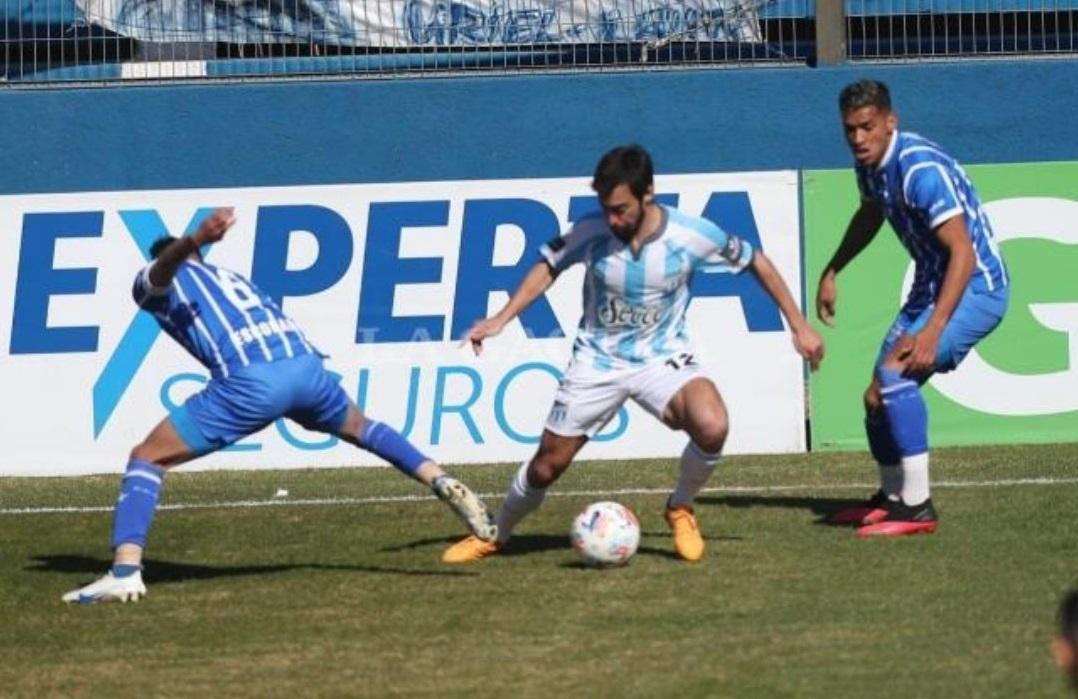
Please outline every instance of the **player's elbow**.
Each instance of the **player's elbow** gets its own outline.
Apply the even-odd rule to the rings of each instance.
[[[758,273],[762,270],[768,269],[773,267],[772,263],[765,253],[761,249],[755,248],[752,252],[752,256],[748,263],[748,267],[755,272]]]
[[[885,217],[884,208],[876,201],[862,201],[861,205],[851,218],[849,228],[860,237],[871,238],[876,234],[882,225]]]
[[[532,295],[537,295],[546,291],[553,283],[556,278],[558,272],[548,260],[543,259],[532,267],[529,271],[520,287]]]

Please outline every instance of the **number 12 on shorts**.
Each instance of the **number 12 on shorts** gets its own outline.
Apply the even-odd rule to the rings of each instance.
[[[666,360],[664,363],[675,370],[679,370],[685,367],[698,365],[692,353],[681,353]]]

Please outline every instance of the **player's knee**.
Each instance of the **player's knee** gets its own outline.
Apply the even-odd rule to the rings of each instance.
[[[709,424],[696,435],[693,439],[697,446],[709,454],[715,454],[721,451],[723,444],[727,443],[727,437],[730,433],[730,425],[724,419],[718,419],[714,422]]]
[[[356,443],[360,438],[367,419],[358,409],[355,405],[350,403],[340,426],[337,430],[337,435],[343,437],[347,440]]]
[[[131,451],[129,456],[131,460],[147,461],[152,463],[156,463],[158,459],[158,450],[154,449],[151,445],[144,441],[136,445]]]
[[[530,484],[534,487],[545,488],[553,483],[569,465],[569,460],[560,458],[554,454],[544,454],[540,453],[534,458],[529,469],[528,478]]]
[[[900,386],[904,386],[911,383],[911,379],[905,375],[905,368],[902,364],[897,362],[888,361],[877,367],[875,374],[875,383],[878,387],[878,390],[886,390],[891,391]]]
[[[163,448],[161,444],[154,442],[151,438],[139,443],[130,452],[130,459],[148,462],[164,469],[169,469],[185,461],[185,455],[177,453],[173,450]]]
[[[715,414],[695,428],[691,436],[693,441],[699,448],[708,453],[717,453],[721,451],[728,435],[729,425],[727,417],[723,414]]]

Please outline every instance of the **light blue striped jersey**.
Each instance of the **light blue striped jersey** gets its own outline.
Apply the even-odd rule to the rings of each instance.
[[[284,314],[274,301],[259,290],[250,282],[236,273],[201,262],[184,260],[169,287],[155,288],[148,277],[152,262],[137,274],[132,295],[139,306],[153,315],[163,330],[178,342],[217,378],[226,377],[240,367],[310,354],[318,354],[293,321]]]
[[[925,307],[934,302],[941,288],[949,257],[933,230],[958,214],[963,216],[975,253],[975,268],[968,285],[976,293],[1005,287],[1008,283],[1007,271],[995,241],[989,220],[968,177],[960,165],[932,142],[916,134],[896,130],[880,165],[874,168],[855,166],[862,199],[876,201],[881,205],[888,220],[915,263],[915,279],[906,303],[911,307]]]
[[[662,205],[663,223],[635,255],[628,245],[615,236],[601,213],[583,218],[563,235],[542,246],[539,251],[556,275],[579,261],[586,266],[583,290],[583,313],[574,344],[574,361],[590,361],[597,370],[607,370],[645,364],[691,350],[685,327],[685,318],[690,299],[689,285],[693,272],[701,266],[721,266],[727,271],[739,272],[750,264],[754,253],[750,244],[725,232],[709,220],[688,215]]]

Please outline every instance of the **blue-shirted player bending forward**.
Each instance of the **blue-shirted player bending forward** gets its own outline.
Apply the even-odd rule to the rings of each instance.
[[[933,143],[913,133],[900,132],[885,84],[867,79],[847,86],[840,95],[839,104],[847,141],[856,161],[856,174],[862,202],[819,282],[816,311],[823,322],[832,323],[837,295],[835,276],[872,240],[886,217],[915,263],[914,285],[880,347],[871,381],[864,397],[868,443],[879,468],[881,487],[865,505],[838,513],[835,522],[861,525],[857,536],[890,536],[935,532],[938,518],[929,496],[927,414],[920,387],[933,373],[953,370],[974,345],[999,325],[1008,304],[1009,284],[1006,268],[993,239],[992,227],[971,183],[960,165]]]
[[[131,452],[114,513],[112,543],[115,553],[113,568],[99,580],[62,596],[64,601],[86,603],[111,600],[136,600],[146,592],[141,576],[142,556],[166,470],[224,447],[285,416],[307,428],[330,433],[382,457],[404,473],[426,484],[466,523],[474,535],[493,541],[497,530],[481,501],[465,485],[450,477],[391,427],[364,417],[322,365],[322,357],[275,302],[238,274],[204,263],[198,248],[221,240],[234,221],[231,209],[215,210],[190,237],[159,239],[152,250],[154,260],[137,275],[133,292],[139,307],[153,315],[163,329],[212,372],[208,386],[163,420]]]

